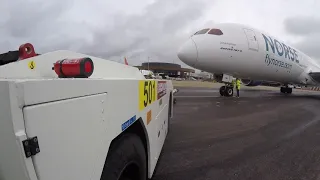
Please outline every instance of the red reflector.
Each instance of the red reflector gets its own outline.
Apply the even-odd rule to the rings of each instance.
[[[93,61],[89,58],[81,58],[79,59],[68,59],[60,60],[55,63],[54,64],[54,70],[60,79],[61,78],[87,78],[91,76],[93,72],[94,68],[94,66]]]
[[[27,44],[22,44],[19,48],[19,59],[21,60],[29,58],[36,56],[36,55],[33,45],[29,43],[25,43]]]

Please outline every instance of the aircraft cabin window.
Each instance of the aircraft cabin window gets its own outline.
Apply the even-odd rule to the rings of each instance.
[[[223,35],[222,31],[219,29],[211,29],[208,33],[208,34],[217,35]]]
[[[195,33],[194,35],[203,34],[205,34],[209,29],[208,27],[207,29],[203,29]]]

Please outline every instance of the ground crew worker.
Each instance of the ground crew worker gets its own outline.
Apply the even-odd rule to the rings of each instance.
[[[240,79],[237,78],[236,81],[236,85],[237,95],[238,99],[239,97],[240,84],[240,82],[241,84]]]

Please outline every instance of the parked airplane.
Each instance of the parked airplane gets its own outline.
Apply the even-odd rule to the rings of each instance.
[[[280,91],[283,93],[292,93],[292,85],[307,86],[320,86],[320,63],[314,60],[305,54],[293,47],[266,33],[245,25],[230,23],[221,23],[212,28],[206,28],[198,31],[189,38],[180,48],[178,52],[179,59],[188,65],[197,69],[213,73],[218,81],[226,83],[226,86],[221,86],[220,91],[221,95],[232,96],[233,91],[230,85],[230,80],[234,77],[240,78],[245,86],[257,86],[262,84],[262,82],[281,83]]]

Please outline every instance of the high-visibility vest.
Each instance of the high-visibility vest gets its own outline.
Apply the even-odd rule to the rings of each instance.
[[[236,80],[233,79],[232,82],[233,87],[237,86],[236,85]]]
[[[240,90],[240,80],[236,80],[236,88]]]

